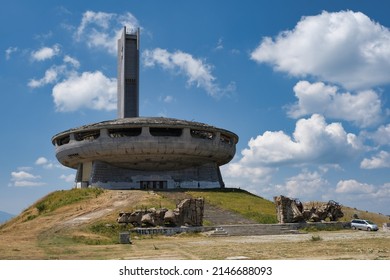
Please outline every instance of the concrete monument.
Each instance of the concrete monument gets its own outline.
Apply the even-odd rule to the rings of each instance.
[[[177,119],[158,117],[139,117],[139,31],[128,33],[125,27],[118,44],[118,119],[110,120],[86,125],[61,132],[52,137],[52,142],[55,147],[56,156],[60,163],[66,166],[77,170],[75,186],[80,188],[93,186],[111,189],[163,189],[186,188],[223,188],[224,184],[219,167],[229,162],[234,157],[239,136],[230,131],[202,123]]]

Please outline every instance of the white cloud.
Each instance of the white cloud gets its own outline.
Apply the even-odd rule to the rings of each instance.
[[[68,56],[70,55],[65,55],[64,59],[62,60],[66,63],[67,63],[71,64],[74,68],[79,68],[80,64],[80,62],[76,59],[72,57]]]
[[[276,70],[289,73],[290,75],[300,77],[310,75],[321,79],[321,80],[339,84],[348,89],[365,89],[389,83],[390,79],[390,34],[389,29],[373,21],[361,12],[344,11],[332,13],[323,11],[320,15],[303,17],[297,24],[294,29],[282,32],[274,39],[267,37],[262,40],[260,44],[251,54],[251,58],[260,63],[270,63]]]
[[[385,151],[381,151],[375,156],[374,156],[370,159],[365,158],[361,163],[360,167],[364,169],[369,169],[386,168],[390,168],[390,153]]]
[[[40,178],[40,176],[36,176],[30,173],[23,171],[20,171],[16,172],[12,172],[11,175],[12,180],[16,181],[30,179],[36,179]]]
[[[59,45],[55,45],[52,47],[44,47],[36,51],[31,53],[31,56],[34,61],[43,61],[51,58],[59,54],[60,53],[60,49]]]
[[[310,200],[314,198],[318,198],[320,193],[326,192],[326,190],[329,186],[329,182],[325,179],[324,179],[320,173],[315,171],[311,172],[307,170],[304,170],[299,174],[286,179],[285,184],[275,186],[275,192],[287,196],[295,198],[299,198],[302,200]]]
[[[70,183],[75,181],[75,176],[74,174],[66,175],[62,174],[59,178],[65,181],[66,182]]]
[[[364,183],[352,179],[348,180],[343,180],[339,181],[336,187],[334,195],[336,195],[338,200],[342,200],[347,205],[351,207],[359,207],[359,209],[372,209],[369,211],[379,211],[373,209],[381,209],[382,213],[389,214],[385,212],[388,211],[388,206],[390,202],[390,183],[385,183],[381,185],[376,185]]]
[[[39,157],[35,162],[35,164],[42,167],[46,169],[59,168],[63,168],[63,166],[57,163],[47,159],[48,158],[43,157]]]
[[[352,180],[343,180],[339,181],[336,187],[336,193],[357,194],[363,194],[361,193],[367,194],[372,193],[375,189],[373,185],[368,184],[359,182],[355,180],[351,179]]]
[[[18,51],[18,48],[16,47],[8,47],[10,48],[6,49],[5,54],[6,60],[9,60],[10,59],[12,54],[17,51]]]
[[[20,166],[22,167],[18,167],[17,170],[22,171],[31,171],[33,168],[29,166]]]
[[[47,159],[44,157],[39,157],[35,162],[36,165],[44,165],[48,163],[49,162],[48,159]]]
[[[65,69],[66,69],[64,65],[58,66],[54,65],[47,70],[45,72],[45,76],[40,79],[32,79],[28,82],[28,86],[31,88],[37,88],[45,86],[45,85],[55,83],[58,79],[59,76],[64,73]]]
[[[11,175],[11,181],[13,181],[13,186],[18,187],[24,187],[37,186],[41,186],[45,185],[45,183],[37,181],[37,180],[41,178],[40,176],[31,174],[31,173],[24,171],[19,171],[17,172],[12,172]]]
[[[317,191],[325,193],[328,186],[328,181],[321,176],[331,168],[340,169],[339,164],[348,160],[363,151],[363,147],[354,134],[347,133],[340,123],[327,124],[323,116],[316,114],[307,119],[301,119],[297,121],[295,131],[291,137],[282,131],[267,131],[248,142],[248,147],[241,151],[242,156],[239,160],[220,167],[227,186],[232,187],[252,188],[256,194],[272,196],[281,193],[297,197],[300,191],[306,198],[315,196]],[[320,167],[318,172],[310,172],[305,170],[298,175],[288,178],[285,183],[272,186],[273,176],[281,167],[286,166],[294,167],[299,166],[309,166],[313,164]]]
[[[14,184],[15,187],[26,187],[43,186],[47,184],[42,182],[25,181],[16,181]]]
[[[144,65],[148,67],[153,67],[157,65],[161,66],[165,70],[169,70],[184,75],[188,78],[187,82],[189,86],[194,84],[198,87],[203,88],[210,95],[214,97],[218,97],[224,94],[235,90],[233,83],[224,89],[220,88],[215,82],[216,78],[212,74],[212,66],[199,59],[194,58],[192,55],[181,51],[178,51],[171,53],[164,49],[157,48],[152,50],[145,50],[143,53],[143,57]]]
[[[174,101],[174,97],[170,95],[167,96],[162,100],[166,103],[172,103]]]
[[[249,186],[265,184],[269,180],[271,176],[275,171],[275,169],[269,167],[258,165],[260,166],[248,166],[242,163],[242,160],[237,162],[233,162],[228,164],[221,167],[221,171],[224,173],[224,177],[229,184],[229,187],[241,187],[246,188]]]
[[[138,20],[130,13],[119,14],[100,12],[88,11],[83,14],[81,22],[76,31],[75,36],[76,40],[86,42],[89,48],[97,48],[105,50],[112,54],[116,54],[117,50],[117,40],[119,39],[124,25],[130,31],[135,31],[139,26]]]
[[[388,125],[383,125],[378,128],[377,131],[376,131],[372,133],[368,133],[367,138],[372,139],[376,144],[384,146],[386,145],[390,145],[390,124],[386,124]]]
[[[352,156],[362,148],[357,139],[356,135],[346,132],[340,123],[335,123],[327,124],[323,116],[315,114],[308,119],[301,119],[297,121],[295,130],[292,137],[286,134],[282,131],[272,132],[267,130],[264,134],[251,139],[248,144],[249,147],[242,151],[243,158],[239,161],[246,166],[267,165],[272,165],[316,163],[326,164],[339,163]]]
[[[348,92],[344,93],[339,93],[337,87],[333,86],[328,86],[321,82],[315,83],[311,83],[307,81],[299,81],[294,88],[295,95],[298,99],[297,103],[288,107],[288,115],[291,117],[296,118],[317,113],[324,115],[325,117],[350,121],[361,127],[371,126],[379,123],[381,119],[381,100],[377,93],[371,90],[361,91],[356,94],[352,94]]]
[[[223,43],[223,39],[221,38],[220,37],[217,43],[217,47],[216,45],[215,50],[222,50],[224,48]]]
[[[106,77],[99,71],[94,72],[84,72],[81,74],[75,73],[63,81],[55,85],[52,92],[56,109],[63,112],[74,111],[84,107],[85,108],[100,110],[106,110],[108,111],[117,109],[117,90],[116,79]]]

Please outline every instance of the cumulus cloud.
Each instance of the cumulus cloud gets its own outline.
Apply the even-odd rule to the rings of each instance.
[[[271,176],[275,171],[275,169],[270,167],[264,166],[249,166],[242,163],[242,160],[237,162],[233,162],[221,167],[221,171],[224,173],[224,177],[229,183],[229,187],[243,187],[247,188],[249,186],[257,185],[267,183]]]
[[[107,51],[112,54],[116,54],[117,48],[117,41],[121,33],[124,25],[130,31],[135,31],[139,26],[138,20],[129,12],[122,14],[100,12],[86,11],[83,15],[81,22],[76,31],[75,36],[76,40],[86,42],[88,47],[102,49]]]
[[[49,162],[48,159],[47,159],[44,157],[39,157],[35,162],[36,165],[44,165],[48,163]]]
[[[323,116],[315,114],[307,119],[301,119],[297,121],[295,130],[292,137],[281,131],[267,131],[261,135],[251,139],[248,144],[249,147],[242,151],[242,159],[239,161],[247,166],[266,165],[284,165],[312,163],[331,164],[338,163],[352,156],[362,148],[355,134],[346,132],[340,123],[335,123],[327,124]]]
[[[60,52],[60,47],[59,45],[55,45],[51,47],[43,47],[40,49],[31,53],[31,58],[35,61],[43,61],[49,59],[59,54]]]
[[[46,169],[59,168],[64,168],[64,167],[56,162],[51,161],[53,160],[48,160],[47,158],[43,157],[39,157],[35,162],[35,164],[42,167]]]
[[[373,21],[364,14],[360,12],[344,11],[332,13],[323,11],[320,15],[303,17],[297,24],[294,29],[282,32],[274,39],[269,37],[263,38],[260,44],[251,54],[251,59],[260,63],[269,63],[278,71],[282,71],[294,76],[301,77],[310,75],[326,81],[341,85],[349,89],[365,89],[389,83],[390,79],[389,73],[390,69],[390,33],[389,29]]]
[[[66,182],[70,183],[75,181],[75,176],[74,174],[66,175],[62,174],[59,178],[65,181]]]
[[[361,163],[360,167],[364,169],[369,169],[386,168],[390,168],[390,153],[386,151],[380,151],[377,155],[372,157],[371,159],[365,158]]]
[[[233,82],[224,89],[220,88],[215,82],[216,78],[212,74],[212,66],[200,59],[195,58],[190,54],[180,51],[172,53],[160,48],[158,48],[151,50],[145,50],[143,53],[143,61],[145,66],[148,67],[160,66],[165,70],[173,71],[174,73],[183,74],[188,78],[187,82],[189,86],[194,84],[198,87],[203,88],[210,95],[214,97],[218,97],[224,94],[224,93],[234,91],[235,87]]]
[[[350,180],[342,180],[338,182],[333,196],[337,195],[339,201],[341,200],[353,207],[359,205],[359,209],[365,209],[362,207],[366,207],[366,209],[373,209],[373,204],[378,209],[384,209],[384,211],[387,211],[390,200],[390,183],[385,183],[381,185],[376,185],[360,182],[351,178]]]
[[[36,176],[30,173],[23,171],[19,171],[17,172],[12,172],[11,174],[12,180],[16,180],[14,181],[21,180],[36,179],[40,178],[40,176]]]
[[[325,193],[329,183],[323,176],[330,168],[340,168],[340,164],[354,157],[365,149],[355,134],[346,132],[340,123],[326,123],[323,116],[314,113],[310,118],[297,120],[295,130],[291,136],[282,131],[267,131],[248,142],[248,147],[241,151],[241,158],[221,168],[227,185],[234,187],[252,188],[255,193],[271,196],[282,193],[292,196],[299,196],[300,191],[307,198],[314,198],[316,191]],[[285,183],[272,186],[273,176],[283,167],[309,166],[313,164],[319,167],[319,171],[311,172],[305,169],[298,175],[286,179]]]
[[[287,196],[295,198],[299,198],[309,200],[315,197],[318,198],[319,194],[327,189],[330,185],[328,181],[322,177],[322,174],[316,171],[312,172],[304,170],[297,175],[291,177],[286,179],[284,184],[280,184],[275,186],[275,192],[280,193]]]
[[[13,181],[13,185],[16,187],[21,187],[40,186],[45,185],[45,183],[37,181],[37,180],[41,178],[40,176],[31,174],[31,173],[24,171],[19,171],[15,172],[12,172],[11,175],[11,181]]]
[[[390,145],[390,124],[386,124],[388,125],[381,125],[375,132],[371,133],[366,133],[367,135],[365,136],[369,139],[372,139],[375,143],[382,146],[389,145]]]
[[[75,73],[63,81],[55,85],[53,89],[52,94],[54,101],[57,110],[63,112],[74,111],[84,107],[85,108],[100,110],[106,110],[108,111],[117,109],[117,90],[116,79],[106,77],[106,76],[99,71],[93,72],[84,72],[81,74]]]
[[[63,65],[59,66],[54,65],[45,71],[45,76],[40,79],[32,79],[28,82],[28,86],[31,88],[37,88],[42,87],[46,85],[55,83],[58,79],[61,74],[63,74],[66,69],[67,68]]]
[[[381,117],[382,111],[380,98],[377,93],[371,90],[362,91],[352,94],[348,92],[342,93],[338,92],[338,88],[335,86],[330,86],[321,82],[313,83],[306,81],[299,81],[294,87],[295,96],[296,96],[298,100],[295,104],[288,106],[288,115],[291,117],[296,118],[317,113],[324,115],[325,117],[344,120],[352,122],[359,126],[364,127],[371,126],[377,124],[381,121]]]
[[[336,187],[336,193],[357,194],[366,193],[364,194],[372,193],[375,189],[373,185],[359,182],[355,180],[351,179],[352,180],[343,180],[339,181]]]

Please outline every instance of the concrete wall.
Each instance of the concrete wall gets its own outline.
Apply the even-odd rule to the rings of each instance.
[[[96,186],[109,189],[131,189],[154,188],[159,189],[166,188],[170,189],[177,188],[218,188],[224,186],[221,178],[219,174],[219,167],[214,163],[205,164],[201,166],[177,170],[159,171],[131,170],[133,169],[120,168],[101,161],[93,161],[92,167],[88,183],[91,186]],[[143,187],[142,182],[157,182],[154,184],[147,184]]]

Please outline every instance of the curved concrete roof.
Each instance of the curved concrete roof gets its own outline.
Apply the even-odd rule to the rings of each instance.
[[[181,128],[188,127],[207,130],[214,131],[219,131],[228,135],[234,138],[235,144],[238,142],[238,136],[234,133],[230,131],[209,125],[203,123],[183,120],[179,119],[159,117],[138,117],[134,118],[124,118],[105,121],[100,122],[86,125],[64,131],[57,134],[52,137],[52,143],[57,138],[66,135],[70,133],[107,128],[126,128],[147,126],[160,127],[170,127]]]

